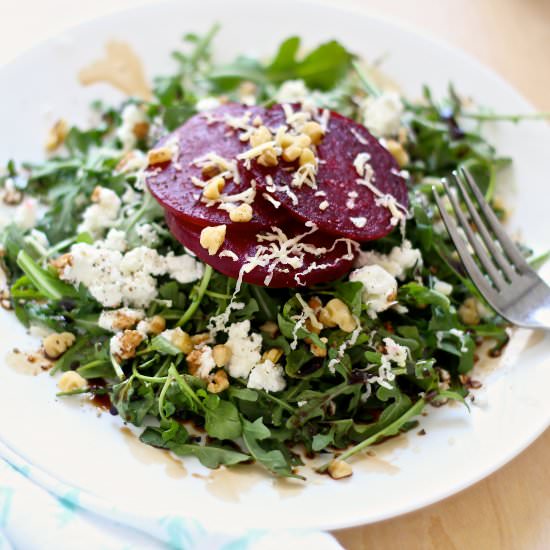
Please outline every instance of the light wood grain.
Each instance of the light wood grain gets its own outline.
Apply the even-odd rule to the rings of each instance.
[[[527,450],[511,463],[487,479],[460,494],[427,508],[403,517],[368,526],[340,531],[335,534],[348,550],[422,549],[539,550],[550,548],[550,430]],[[464,49],[498,72],[541,110],[550,110],[550,0],[339,0],[338,4],[347,5],[408,23],[431,35],[439,37]],[[0,36],[0,63],[10,60],[25,49],[67,27],[93,17],[143,3],[143,0],[95,0],[91,2],[75,2],[71,0],[21,0],[4,6],[2,32]]]
[[[485,480],[451,498],[409,515],[364,527],[344,530],[335,533],[346,549],[392,550],[398,548],[406,550],[451,550],[458,549],[495,550],[540,550],[550,548],[550,431],[547,431],[539,440],[512,462]]]

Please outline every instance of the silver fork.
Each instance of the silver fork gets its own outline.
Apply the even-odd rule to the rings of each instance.
[[[460,206],[457,195],[451,192],[450,182],[443,178],[442,184],[454,210],[457,223],[447,211],[443,200],[434,186],[433,191],[440,213],[466,271],[481,294],[486,300],[502,317],[515,325],[530,328],[550,329],[550,288],[528,264],[519,250],[507,234],[504,228],[483,196],[470,173],[464,169],[459,172],[453,172],[452,179],[458,188],[468,211],[468,218]],[[477,232],[472,229],[471,222],[476,226]],[[463,235],[459,230],[459,226],[463,229]]]

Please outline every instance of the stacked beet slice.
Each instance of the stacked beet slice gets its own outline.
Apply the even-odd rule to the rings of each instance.
[[[268,109],[228,103],[210,111],[194,116],[181,127],[158,143],[156,147],[171,147],[174,153],[170,161],[149,166],[145,175],[149,189],[165,210],[167,223],[174,236],[202,260],[224,274],[254,284],[275,287],[292,287],[326,282],[340,277],[350,270],[360,242],[381,238],[395,227],[395,211],[388,207],[388,200],[402,210],[408,205],[406,184],[391,154],[361,125],[336,113],[323,112],[317,115],[326,126],[323,138],[316,147],[317,167],[314,184],[296,185],[293,176],[298,168],[298,161],[287,162],[281,156],[276,166],[265,166],[258,162],[258,157],[248,159],[242,158],[252,147],[249,138],[255,124],[267,127],[275,134],[281,126],[287,127],[289,110],[299,112],[301,107],[275,105]],[[204,196],[205,185],[215,176],[207,171],[212,161],[228,165],[217,169],[225,179],[221,199],[211,201]],[[200,244],[203,228],[225,225],[225,239],[214,255]],[[232,221],[229,214],[230,206],[239,204],[239,196],[252,207],[253,217],[247,222]],[[368,172],[363,178],[359,174],[361,169]]]

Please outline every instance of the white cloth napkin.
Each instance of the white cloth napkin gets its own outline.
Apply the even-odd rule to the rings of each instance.
[[[196,521],[177,516],[149,517],[137,517],[117,509],[89,494],[60,482],[22,459],[5,445],[0,442],[0,550],[69,550],[90,548],[103,550],[160,549],[166,548],[188,550],[292,550],[297,549],[338,550],[343,548],[330,534],[316,531],[273,531],[259,530],[249,531],[239,536],[213,532],[206,529]]]

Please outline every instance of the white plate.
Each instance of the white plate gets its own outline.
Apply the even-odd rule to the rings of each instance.
[[[422,424],[428,434],[421,438],[415,432],[378,450],[378,458],[366,458],[349,480],[337,482],[315,475],[305,487],[293,482],[276,482],[254,470],[210,474],[191,459],[184,461],[188,474],[183,478],[178,467],[150,448],[138,452],[120,432],[119,420],[106,414],[97,419],[97,411],[88,405],[80,406],[55,399],[54,381],[48,376],[24,376],[7,367],[0,368],[0,436],[13,450],[58,478],[104,498],[121,508],[149,515],[176,513],[199,519],[207,526],[233,530],[248,527],[303,527],[336,528],[376,521],[414,510],[459,491],[496,470],[531,443],[550,423],[550,404],[542,388],[550,388],[550,339],[520,333],[504,364],[489,375],[484,394],[486,407],[431,409]],[[317,4],[281,1],[272,9],[251,1],[220,2],[205,0],[192,3],[157,3],[86,24],[33,50],[0,71],[2,133],[0,137],[0,159],[41,159],[44,134],[54,118],[62,116],[72,121],[86,121],[88,103],[97,96],[112,99],[120,96],[105,85],[82,89],[75,78],[79,69],[102,54],[103,44],[114,38],[129,42],[142,57],[149,76],[171,71],[170,51],[178,47],[181,35],[187,31],[205,32],[214,19],[224,24],[215,46],[219,56],[226,59],[242,51],[270,54],[283,37],[293,33],[302,35],[309,46],[333,36],[370,60],[388,54],[385,69],[412,97],[417,96],[424,81],[441,93],[452,79],[461,91],[502,112],[528,112],[532,109],[506,82],[464,54],[386,21]],[[520,188],[515,205],[515,218],[528,242],[544,246],[550,234],[549,195],[546,175],[549,171],[550,130],[541,122],[499,126],[495,138],[500,151],[515,158],[514,178]],[[24,332],[11,315],[2,312],[0,323],[2,355],[16,345],[29,349]]]

